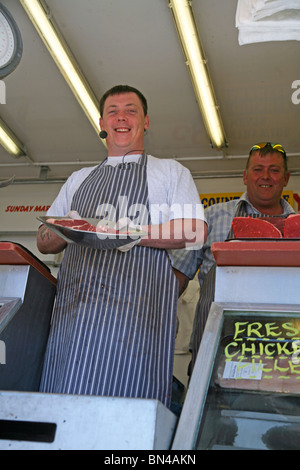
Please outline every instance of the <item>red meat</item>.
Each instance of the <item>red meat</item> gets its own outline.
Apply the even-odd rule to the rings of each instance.
[[[118,234],[120,233],[124,235],[128,235],[131,234],[127,231],[120,231],[110,227],[107,225],[99,225],[96,227],[83,219],[48,219],[48,222],[67,227],[77,230],[94,232],[112,234]]]
[[[259,218],[245,217],[235,217],[232,222],[232,227],[235,238],[282,238],[281,232],[271,223],[266,221]]]
[[[300,238],[300,214],[292,214],[287,217],[287,218],[285,222],[284,229],[284,238]]]
[[[87,222],[82,219],[77,220],[75,219],[48,219],[47,221],[51,223],[68,227],[72,228],[75,226],[83,225]]]
[[[86,224],[75,227],[72,228],[75,229],[76,229],[84,231],[96,232],[96,227],[88,223],[86,223]]]
[[[96,232],[96,227],[92,225],[83,219],[48,219],[49,222],[59,225],[67,227],[78,230]]]
[[[286,218],[283,215],[282,217],[278,216],[267,216],[263,217],[260,217],[260,220],[264,220],[273,224],[281,233],[283,237],[284,226]]]

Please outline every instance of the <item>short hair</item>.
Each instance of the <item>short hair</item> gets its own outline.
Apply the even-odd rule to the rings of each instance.
[[[148,108],[147,101],[143,94],[137,89],[131,86],[127,85],[116,85],[104,93],[104,94],[100,100],[99,109],[100,107],[100,115],[102,116],[103,114],[105,102],[108,97],[111,96],[122,94],[129,93],[131,92],[136,94],[139,98],[141,102],[143,109],[145,117],[146,116],[148,112]]]
[[[284,165],[284,170],[286,174],[288,172],[288,168],[287,157],[286,153],[278,150],[270,145],[267,145],[262,148],[259,149],[255,148],[251,148],[247,161],[246,166],[246,170],[249,168],[251,157],[254,152],[259,152],[260,155],[263,156],[267,154],[278,154],[282,157]]]

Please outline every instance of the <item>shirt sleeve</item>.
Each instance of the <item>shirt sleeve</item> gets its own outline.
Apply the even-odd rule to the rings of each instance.
[[[81,170],[75,172],[71,174],[71,175],[64,184],[47,212],[46,216],[53,216],[64,217],[71,209],[72,200],[75,193],[79,186],[93,169],[94,167],[90,168],[85,168]]]
[[[179,271],[184,274],[190,279],[194,278],[202,262],[202,249],[194,250],[178,249],[180,250],[172,250],[171,255],[171,262],[173,267]]]
[[[204,208],[200,201],[200,197],[192,177],[190,171],[178,162],[170,159],[159,159],[155,157],[149,156],[148,184],[149,194],[149,200],[152,224],[157,224],[176,219],[199,219],[205,221]]]

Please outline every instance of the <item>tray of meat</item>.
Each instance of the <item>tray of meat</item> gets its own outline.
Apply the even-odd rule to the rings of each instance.
[[[300,241],[300,214],[292,214],[285,217],[275,216],[249,217],[235,217],[232,221],[232,227],[234,238],[234,240],[243,240],[245,241],[255,240],[290,241]]]
[[[272,223],[268,221],[261,218],[254,218],[250,217],[235,217],[232,222],[232,226],[234,237],[238,239],[253,238],[260,239],[264,238],[273,239],[282,239],[282,232]]]
[[[143,237],[149,235],[145,232],[137,229],[126,229],[116,230],[114,227],[116,223],[105,220],[93,219],[88,218],[82,219],[73,219],[65,217],[42,216],[36,218],[51,230],[69,243],[75,243],[82,246],[102,250],[108,250],[115,249],[141,239]]]

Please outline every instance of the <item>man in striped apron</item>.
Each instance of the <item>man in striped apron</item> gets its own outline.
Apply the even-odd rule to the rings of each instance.
[[[181,291],[186,287],[188,280],[193,279],[199,269],[200,296],[196,308],[191,341],[192,358],[189,370],[190,375],[195,363],[211,305],[214,299],[216,266],[211,250],[211,245],[216,242],[224,241],[228,238],[233,238],[231,225],[233,217],[262,217],[266,216],[281,217],[286,217],[295,211],[281,195],[284,187],[288,184],[289,176],[286,153],[280,144],[264,143],[255,145],[251,148],[245,170],[243,180],[248,190],[238,199],[213,205],[206,209],[205,213],[208,224],[208,237],[201,250],[189,252],[182,250],[176,251],[173,256],[173,267],[180,271],[182,284]]]
[[[152,398],[170,406],[178,292],[177,281],[172,269],[167,249],[184,247],[187,243],[203,241],[205,230],[203,211],[198,194],[190,174],[177,162],[160,160],[144,153],[144,133],[148,128],[147,102],[137,89],[126,86],[117,86],[107,92],[100,102],[100,117],[101,137],[106,138],[109,157],[97,167],[77,171],[68,179],[46,215],[64,216],[70,211],[76,211],[83,218],[98,217],[103,207],[115,209],[117,220],[124,217],[120,200],[126,200],[126,206],[139,208],[139,225],[150,234],[136,245],[132,243],[121,250],[101,250],[69,244],[43,226],[38,230],[38,247],[42,253],[65,252],[58,276],[57,294],[43,372],[40,390],[44,392],[74,394]],[[199,220],[190,212],[188,218],[165,216],[155,225],[152,220],[154,212],[150,207],[161,194],[166,194],[166,199],[160,202],[175,202],[183,197],[177,193],[188,186],[188,202],[197,207]],[[193,232],[196,223],[198,237]],[[168,237],[164,236],[166,228],[169,233]]]

